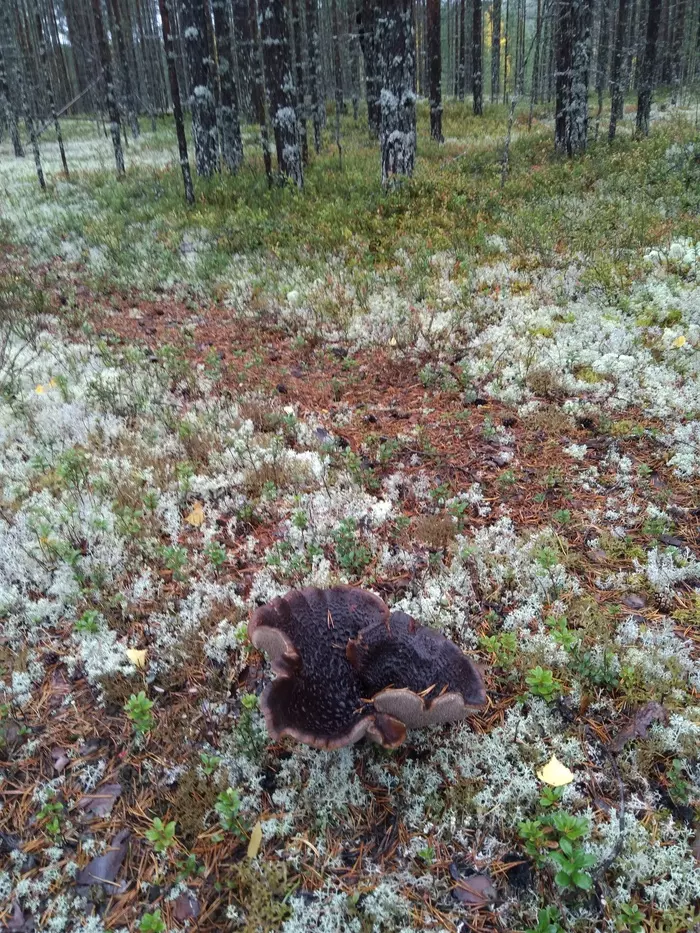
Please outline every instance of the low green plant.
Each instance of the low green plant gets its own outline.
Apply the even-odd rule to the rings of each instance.
[[[538,802],[540,807],[544,809],[549,809],[557,806],[562,800],[564,791],[564,787],[555,787],[545,786],[542,790]]]
[[[620,933],[643,933],[644,929],[644,915],[637,904],[628,903],[620,906],[619,912],[615,918],[615,929]]]
[[[216,570],[220,569],[226,559],[226,548],[218,542],[211,542],[204,548],[204,554]]]
[[[555,679],[551,670],[545,669],[538,665],[529,671],[525,678],[530,693],[535,696],[539,696],[549,702],[555,699],[561,692],[561,687],[559,682]]]
[[[153,728],[154,720],[152,709],[155,703],[147,698],[143,690],[136,694],[132,694],[129,698],[124,707],[127,716],[131,721],[137,735],[140,736],[148,732]]]
[[[492,636],[480,636],[479,641],[480,647],[494,656],[497,665],[502,668],[507,669],[511,668],[515,660],[517,653],[517,637],[515,633],[511,632],[503,632]]]
[[[527,929],[524,933],[565,933],[565,929],[560,923],[560,914],[557,907],[550,906],[538,910],[538,921],[535,927]]]
[[[555,882],[564,889],[573,888],[579,888],[583,890],[589,890],[592,885],[592,878],[585,869],[592,867],[596,862],[595,856],[584,852],[581,848],[576,846],[567,838],[561,838],[559,842],[559,851],[551,852],[551,857],[558,867],[555,877]]]
[[[64,809],[64,805],[60,802],[54,799],[50,799],[43,804],[37,816],[38,822],[42,823],[46,832],[53,836],[58,836],[61,832],[61,819]]]
[[[159,817],[154,817],[151,828],[145,832],[146,837],[153,845],[156,852],[160,854],[165,853],[171,846],[175,844],[175,839],[176,821],[171,821],[164,823]]]
[[[165,933],[166,929],[166,924],[162,918],[160,909],[152,913],[145,913],[141,919],[139,925],[139,930],[143,933]]]
[[[236,788],[229,788],[219,794],[215,806],[215,810],[219,818],[219,822],[222,828],[233,833],[241,840],[245,840],[245,831],[242,823],[239,817],[241,806],[240,797]]]
[[[100,613],[96,610],[86,610],[74,624],[73,628],[74,632],[90,634],[96,634],[99,630],[99,625]]]
[[[188,557],[186,548],[176,545],[167,545],[162,548],[161,554],[165,567],[172,572],[173,579],[178,582],[182,582],[186,579],[184,571],[187,564]]]
[[[341,521],[332,536],[335,543],[336,556],[339,566],[350,573],[359,576],[371,560],[372,556],[370,549],[359,541],[357,531],[357,524],[354,518],[348,518]]]

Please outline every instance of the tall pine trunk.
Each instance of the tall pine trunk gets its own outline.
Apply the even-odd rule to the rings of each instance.
[[[297,117],[299,128],[303,164],[307,166],[309,159],[307,124],[306,89],[303,62],[302,22],[300,0],[292,0],[291,8],[292,14],[292,24],[294,39],[297,100]]]
[[[473,109],[474,115],[482,115],[483,109],[482,66],[482,0],[472,0],[473,6],[472,31],[472,75]]]
[[[676,0],[676,11],[671,52],[671,68],[672,102],[673,106],[678,103],[682,83],[683,71],[683,48],[685,37],[686,16],[687,0]]]
[[[568,151],[571,156],[586,150],[588,138],[588,100],[591,48],[591,28],[592,0],[574,0],[573,6],[574,44],[573,53],[571,95],[569,107],[569,136]]]
[[[458,96],[460,101],[464,101],[466,84],[467,51],[466,32],[466,0],[460,0],[459,11],[459,55],[458,78]]]
[[[14,155],[19,158],[25,155],[19,131],[17,113],[10,92],[8,84],[4,57],[0,46],[0,102],[3,108],[6,123],[9,129],[10,135],[12,140]]]
[[[415,45],[411,0],[382,0],[377,32],[381,65],[382,86],[381,91],[381,124],[380,133],[382,184],[387,187],[396,176],[410,176],[413,172],[416,154]]]
[[[348,0],[348,14],[347,18],[349,38],[349,47],[353,112],[353,118],[356,123],[359,116],[360,74],[360,53],[357,23],[357,0]]]
[[[341,114],[344,110],[342,65],[341,65],[337,0],[331,0],[332,23],[333,37],[332,35],[333,58],[335,117],[335,139],[338,150],[341,167],[342,167],[342,150],[340,138],[340,120]]]
[[[256,117],[260,130],[260,138],[266,175],[270,186],[273,181],[271,159],[271,151],[265,105],[264,83],[262,61],[262,50],[259,23],[256,10],[256,0],[249,0],[249,17],[251,33],[253,40],[253,55],[252,59],[253,71],[253,85],[251,97],[256,113]]]
[[[379,60],[380,51],[377,42],[377,29],[379,14],[379,6],[376,0],[362,0],[360,29],[359,33],[365,68],[367,105],[368,109],[368,126],[370,134],[375,138],[379,137],[381,113],[380,97],[381,91],[381,68]]]
[[[321,88],[320,61],[317,0],[306,0],[305,8],[308,54],[308,63],[310,90],[311,111],[314,133],[314,148],[316,153],[320,153],[322,134],[322,130],[324,123],[322,111],[324,104]]]
[[[500,54],[501,32],[501,0],[493,0],[492,10],[491,14],[492,18],[491,68],[491,103],[497,102],[500,92]]]
[[[251,123],[256,117],[257,110],[253,100],[255,86],[254,75],[254,61],[255,49],[251,27],[249,7],[248,0],[233,0],[232,8],[236,53],[239,79],[238,86],[240,110]]]
[[[240,125],[238,98],[234,72],[232,37],[227,0],[211,0],[217,55],[217,65],[220,94],[220,102],[218,118],[222,147],[222,156],[224,163],[231,172],[236,173],[243,161],[243,149]]]
[[[662,0],[649,0],[645,45],[640,75],[637,115],[636,122],[636,132],[638,136],[648,136],[652,92],[654,87],[657,45],[662,4]]]
[[[124,100],[124,106],[133,138],[138,138],[140,134],[140,128],[135,105],[130,64],[128,60],[119,0],[109,0],[113,13],[114,37],[116,41],[117,52],[121,68],[121,75],[123,84]],[[130,42],[133,38],[129,36]]]
[[[569,119],[569,110],[571,93],[574,35],[574,19],[573,0],[557,0],[556,9],[557,13],[555,65],[556,69],[555,80],[555,149],[561,153],[568,152],[570,144]]]
[[[299,188],[303,187],[303,168],[296,111],[296,91],[294,83],[286,5],[284,0],[262,0],[260,17],[266,82],[269,95],[272,125],[275,139],[278,167],[281,176],[294,182]]]
[[[192,126],[195,152],[195,165],[199,176],[210,177],[218,168],[218,132],[216,120],[216,109],[211,70],[205,7],[201,0],[183,0],[181,7],[181,18],[186,57],[190,81]]]
[[[427,37],[430,109],[430,128],[431,138],[439,142],[444,142],[442,131],[442,112],[441,75],[442,70],[441,49],[441,0],[427,0]]]
[[[92,0],[93,19],[99,57],[101,66],[105,97],[105,103],[110,123],[110,130],[113,146],[117,171],[117,175],[121,177],[125,172],[124,159],[121,141],[121,125],[119,111],[117,105],[114,83],[110,50],[105,33],[100,0]]]
[[[170,18],[166,0],[158,0],[163,38],[164,43],[174,118],[178,143],[179,157],[187,203],[194,204],[194,192],[191,172],[188,158],[187,145],[177,72],[175,65],[175,52],[170,23]]]
[[[55,100],[47,58],[46,48],[41,18],[40,14],[37,10],[36,17],[36,28],[39,45],[39,53],[46,84],[46,89],[47,97],[56,134],[63,170],[67,177],[69,174],[61,129],[57,114]]]
[[[611,112],[608,135],[609,141],[614,141],[617,123],[622,115],[624,102],[623,69],[625,54],[625,40],[627,25],[628,0],[619,0],[611,74]]]

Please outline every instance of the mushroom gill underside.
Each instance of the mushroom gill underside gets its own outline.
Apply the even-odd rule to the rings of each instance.
[[[460,719],[484,706],[486,699],[483,677],[476,665],[451,641],[402,612],[391,612],[380,598],[357,587],[339,586],[324,590],[313,588],[293,590],[256,610],[247,630],[253,645],[269,655],[276,678],[265,689],[260,701],[270,735],[277,740],[285,735],[315,747],[329,749],[350,745],[364,736],[387,747],[396,747],[404,741],[407,729]]]

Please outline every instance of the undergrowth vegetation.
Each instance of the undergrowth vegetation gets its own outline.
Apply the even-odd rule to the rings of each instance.
[[[380,193],[377,149],[347,119],[342,174],[330,146],[306,174],[305,192],[267,188],[258,170],[199,184],[196,206],[186,210],[163,128],[131,145],[124,182],[89,161],[67,181],[54,178],[45,199],[17,179],[18,169],[2,157],[4,244],[0,275],[0,787],[0,919],[13,930],[216,930],[377,933],[408,930],[685,931],[699,923],[700,713],[700,493],[700,195],[697,130],[684,113],[659,111],[649,140],[600,142],[575,163],[554,159],[548,122],[517,121],[505,186],[500,164],[505,113],[497,106],[480,122],[447,105],[444,148],[422,140],[416,178],[389,194]],[[490,705],[468,722],[409,733],[405,746],[389,752],[367,743],[329,753],[269,739],[257,701],[270,670],[245,635],[254,608],[295,586],[358,583],[448,636],[485,666]],[[105,148],[83,124],[68,130],[68,146]]]

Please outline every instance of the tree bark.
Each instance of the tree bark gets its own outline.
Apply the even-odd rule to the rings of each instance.
[[[619,0],[615,37],[615,44],[612,61],[611,82],[611,112],[608,135],[609,141],[614,141],[618,119],[622,116],[624,101],[623,77],[622,72],[625,54],[625,40],[627,24],[628,0]]]
[[[662,4],[661,0],[649,0],[645,46],[640,78],[636,124],[636,132],[638,136],[647,136],[649,131],[649,122],[652,94],[654,86],[657,45]]]
[[[444,141],[442,130],[442,112],[441,75],[442,70],[441,51],[441,0],[427,0],[427,37],[429,81],[430,115],[430,128],[431,138],[440,143]]]
[[[324,104],[321,92],[320,75],[320,62],[317,0],[306,0],[305,10],[306,14],[306,24],[308,51],[311,111],[314,133],[314,148],[316,153],[320,153],[322,130],[324,123],[322,110]]]
[[[253,85],[251,95],[251,99],[256,111],[256,117],[260,130],[260,138],[266,175],[269,185],[272,186],[272,174],[271,155],[267,120],[266,116],[263,72],[262,63],[262,52],[260,32],[255,0],[249,0],[249,19],[253,45],[252,65],[253,69]]]
[[[571,97],[569,107],[569,130],[568,153],[573,156],[586,150],[588,138],[588,100],[591,48],[591,24],[592,4],[591,0],[574,0],[573,6],[574,30],[574,40],[572,72]]]
[[[207,34],[205,7],[201,0],[183,0],[181,7],[182,21],[185,50],[190,80],[192,124],[195,153],[195,164],[198,175],[209,178],[218,168],[218,135],[210,56]]]
[[[677,105],[683,78],[683,49],[685,37],[686,13],[687,5],[685,0],[677,0],[671,54],[671,73],[672,95],[672,104]]]
[[[381,125],[380,132],[382,183],[385,187],[392,183],[397,176],[409,176],[413,173],[416,153],[415,43],[410,0],[382,0],[377,32],[381,65],[382,86],[381,93]]]
[[[13,148],[15,157],[24,157],[25,154],[19,131],[17,115],[8,84],[4,57],[2,53],[2,49],[0,46],[0,96],[7,124],[13,144]]]
[[[296,91],[294,83],[286,6],[284,0],[264,0],[261,4],[261,28],[266,81],[270,99],[271,117],[276,147],[278,167],[281,176],[294,182],[299,188],[303,188],[303,167],[299,142],[299,131],[296,110]]]
[[[342,167],[342,150],[340,138],[340,117],[344,109],[343,88],[343,79],[340,53],[339,26],[337,4],[337,0],[331,0],[332,20],[333,37],[332,35],[334,78],[335,122],[335,139],[338,150],[341,167]]]
[[[114,84],[110,51],[105,33],[100,0],[92,0],[93,19],[102,74],[105,91],[105,102],[110,122],[110,130],[113,146],[118,177],[123,176],[125,172],[124,159],[121,141],[121,127],[119,111],[117,105]]]
[[[217,68],[220,92],[220,102],[218,118],[222,147],[222,156],[224,163],[231,172],[236,173],[243,161],[243,149],[240,124],[237,87],[234,74],[232,37],[227,0],[212,0],[212,10],[217,53]]]
[[[501,31],[501,0],[493,0],[492,11],[492,32],[491,55],[491,102],[494,103],[498,100],[500,92],[500,53]]]
[[[363,54],[365,69],[369,132],[375,138],[379,137],[380,130],[381,110],[380,102],[381,80],[379,57],[379,50],[377,42],[377,26],[379,15],[379,7],[376,0],[362,0],[361,17],[359,32],[360,42]]]
[[[482,0],[472,0],[473,6],[472,33],[472,75],[473,109],[474,115],[482,115],[483,111],[482,66]]]
[[[304,74],[303,59],[302,25],[300,0],[292,0],[291,5],[295,55],[295,66],[297,97],[297,118],[299,129],[303,164],[307,165],[309,161],[308,139],[307,130],[306,85]]]
[[[557,29],[555,89],[555,150],[561,153],[568,152],[570,144],[569,119],[569,110],[571,93],[574,34],[573,0],[557,0]]]
[[[254,67],[255,48],[251,26],[248,0],[232,0],[233,19],[236,53],[239,79],[238,86],[240,109],[250,121],[256,119],[257,108],[252,98],[255,92]]]
[[[131,73],[123,31],[121,11],[119,5],[119,0],[109,0],[113,14],[114,31],[124,93],[124,107],[133,137],[137,139],[140,134],[140,128],[135,107]]]
[[[67,177],[69,174],[60,123],[57,116],[54,93],[47,60],[46,47],[40,13],[36,11],[36,26],[39,45],[39,53],[46,82],[46,91],[52,118],[56,132],[60,155],[64,173]]]
[[[170,18],[166,0],[158,0],[159,6],[163,39],[165,49],[174,118],[178,143],[179,157],[182,174],[186,200],[188,204],[194,203],[194,190],[187,149],[187,145],[177,73],[175,65],[175,52],[170,23]]]
[[[466,0],[460,0],[459,11],[459,55],[458,78],[458,96],[460,101],[464,101],[466,84],[466,58],[467,54],[466,50],[467,46],[466,39]]]

